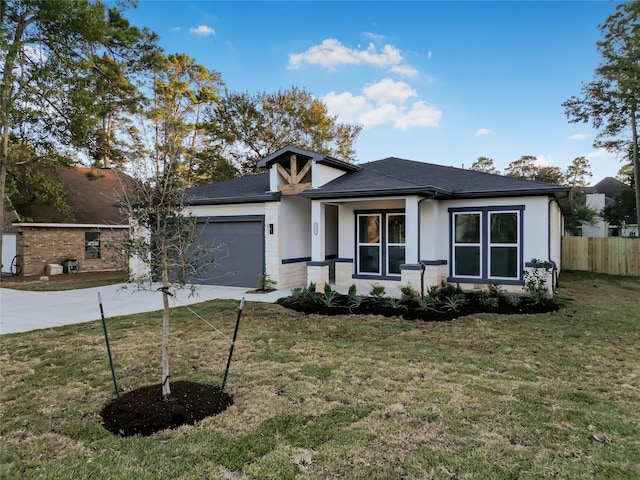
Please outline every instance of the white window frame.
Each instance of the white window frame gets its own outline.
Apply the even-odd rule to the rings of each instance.
[[[389,213],[385,215],[386,219],[385,227],[386,229],[385,247],[386,265],[386,274],[389,276],[401,276],[401,272],[395,273],[390,272],[390,268],[389,263],[390,258],[389,247],[403,247],[405,252],[405,261],[406,259],[406,213]],[[389,231],[389,218],[396,216],[400,216],[404,218],[405,242],[401,243],[392,243],[388,241]]]
[[[451,229],[452,227],[451,238],[453,239],[452,258],[453,265],[452,268],[453,277],[459,278],[480,279],[482,278],[482,273],[484,250],[482,245],[483,233],[483,212],[479,210],[477,211],[469,211],[453,212],[452,222]],[[456,242],[456,217],[459,215],[477,215],[479,219],[479,242],[475,243],[460,243]],[[477,276],[473,275],[463,275],[456,272],[457,267],[456,248],[457,246],[464,247],[478,247],[479,251],[479,262],[478,269],[479,273]]]
[[[382,246],[382,213],[363,213],[356,216],[357,228],[356,235],[357,233],[357,242],[356,246],[357,250],[357,261],[356,270],[359,275],[382,275],[382,253],[383,255]],[[360,217],[378,217],[379,238],[377,243],[364,242],[360,242]],[[361,261],[360,247],[374,247],[374,246],[378,248],[378,268],[377,272],[360,271]]]
[[[521,265],[521,233],[520,229],[521,221],[521,212],[518,210],[497,210],[493,211],[487,211],[488,215],[487,220],[488,224],[487,247],[487,278],[491,279],[510,280],[518,279],[519,277],[518,266]],[[515,247],[517,252],[516,259],[516,274],[514,277],[494,276],[491,275],[491,257],[492,247],[506,247],[511,248]],[[516,243],[491,243],[491,216],[498,214],[516,214]]]

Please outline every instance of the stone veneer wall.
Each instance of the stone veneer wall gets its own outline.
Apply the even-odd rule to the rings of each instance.
[[[67,259],[78,259],[80,272],[93,271],[106,271],[127,270],[127,260],[116,247],[122,242],[128,233],[128,229],[118,229],[83,227],[32,227],[23,225],[19,227],[19,232],[17,236],[17,253],[23,256],[23,276],[44,275],[48,264],[60,264]],[[85,232],[95,232],[100,231],[101,251],[101,259],[85,259]]]
[[[307,285],[307,260],[298,262],[282,264],[279,266],[280,278],[275,288],[284,289],[298,287]]]

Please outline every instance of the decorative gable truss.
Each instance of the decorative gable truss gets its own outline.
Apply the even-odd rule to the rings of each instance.
[[[277,169],[279,173],[287,182],[288,184],[278,185],[278,190],[283,195],[296,195],[312,187],[310,173],[313,161],[312,159],[307,160],[300,170],[298,170],[298,159],[295,154],[291,154],[289,160],[289,169],[288,169],[280,163],[277,164]]]

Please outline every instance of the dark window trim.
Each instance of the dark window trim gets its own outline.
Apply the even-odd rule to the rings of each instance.
[[[498,206],[460,207],[451,207],[448,209],[449,215],[449,257],[451,261],[450,265],[448,281],[458,283],[474,283],[483,284],[496,283],[508,285],[520,285],[524,284],[523,276],[524,228],[524,217],[525,205],[502,205]],[[519,241],[518,245],[519,253],[518,278],[496,277],[490,277],[488,261],[489,257],[490,223],[489,224],[490,213],[501,212],[515,211],[519,212]],[[480,243],[481,255],[480,276],[476,277],[458,277],[454,275],[455,265],[453,261],[454,257],[454,224],[453,219],[455,213],[480,213],[481,235]]]
[[[389,209],[374,209],[354,210],[355,226],[354,239],[354,272],[351,278],[365,278],[383,280],[400,280],[401,274],[388,275],[386,271],[387,267],[387,230],[386,225],[387,219],[387,215],[400,214],[405,214],[405,229],[406,227],[406,209],[400,208],[393,208]],[[381,237],[380,248],[380,258],[381,274],[374,274],[358,273],[359,251],[358,245],[359,234],[358,230],[359,226],[358,219],[358,215],[381,215],[380,233]],[[406,238],[405,240],[405,249],[406,247]]]
[[[101,233],[98,229],[98,231],[84,231],[84,256],[85,260],[98,260],[102,258],[102,250]],[[87,242],[91,241],[87,239],[87,235],[96,235],[95,240],[97,240],[97,246],[89,246]],[[86,255],[91,252],[96,254],[89,256]]]

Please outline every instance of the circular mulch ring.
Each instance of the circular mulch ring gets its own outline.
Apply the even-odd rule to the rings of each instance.
[[[209,386],[187,381],[171,382],[171,396],[166,400],[161,399],[161,385],[146,386],[125,393],[107,403],[101,413],[104,427],[112,433],[124,436],[140,435],[147,436],[162,430],[176,428],[182,425],[195,423],[209,416],[217,415],[233,404],[233,400],[231,396],[221,391],[218,386]]]

